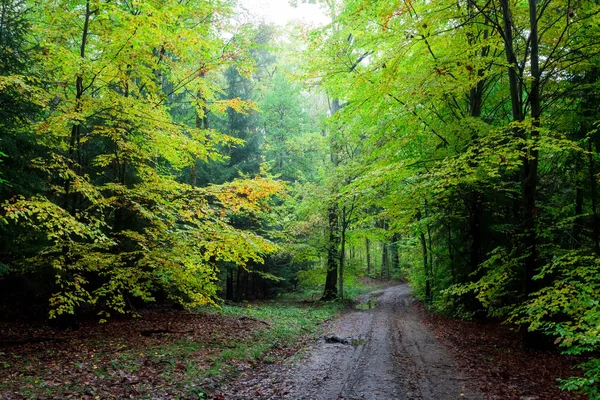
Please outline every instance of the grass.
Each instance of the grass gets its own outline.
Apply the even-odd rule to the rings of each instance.
[[[217,313],[226,316],[247,317],[269,323],[265,328],[253,332],[253,340],[236,343],[234,348],[221,352],[220,357],[225,360],[234,359],[241,361],[250,361],[263,360],[272,349],[283,347],[291,347],[297,344],[301,336],[318,333],[320,324],[332,318],[343,309],[343,304],[333,302],[308,305],[287,299],[280,299],[276,301],[270,301],[257,304],[249,304],[245,307],[225,305]]]
[[[213,332],[207,331],[201,337],[193,335],[182,336],[168,335],[134,343],[129,343],[126,335],[114,342],[106,338],[99,342],[80,343],[81,357],[72,355],[70,359],[61,359],[49,349],[37,355],[15,355],[0,372],[17,371],[13,381],[9,379],[0,379],[0,398],[21,399],[36,399],[42,396],[50,398],[80,398],[84,390],[100,398],[122,398],[126,397],[151,398],[158,395],[169,398],[196,399],[208,398],[205,389],[209,385],[215,385],[256,363],[271,363],[280,362],[296,354],[308,338],[315,337],[320,333],[322,323],[336,316],[345,307],[343,302],[312,302],[317,297],[317,291],[285,294],[274,300],[233,305],[227,303],[218,309],[201,309],[199,314],[218,320]],[[350,286],[346,293],[351,300],[365,293],[384,287],[385,283],[366,280],[359,285]],[[58,376],[43,371],[48,363],[61,366],[59,370],[64,372]],[[246,321],[238,328],[244,332],[235,332],[238,321]],[[62,347],[62,354],[70,352],[73,347]],[[207,328],[201,323],[194,328],[201,331]],[[16,392],[16,396],[6,398],[3,394]],[[73,393],[73,397],[66,397],[64,393]],[[221,323],[229,320],[229,325]]]

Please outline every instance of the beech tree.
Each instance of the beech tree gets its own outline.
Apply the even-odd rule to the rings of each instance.
[[[310,286],[323,301],[345,299],[350,280],[362,275],[408,278],[416,295],[433,310],[457,317],[500,317],[520,328],[527,346],[535,332],[537,343],[559,346],[569,354],[598,352],[600,223],[598,190],[600,31],[600,5],[588,0],[462,0],[456,1],[318,0],[332,21],[322,28],[294,27],[291,34],[269,25],[234,24],[234,0],[209,0],[204,2],[67,0],[54,1],[0,0],[0,286],[7,303],[27,297],[52,317],[93,310],[103,317],[134,310],[140,302],[167,301],[189,306],[217,304],[219,297],[239,301],[285,289]],[[583,376],[562,382],[563,387],[597,397],[600,361],[593,357],[584,366]]]
[[[103,316],[130,309],[134,297],[149,302],[159,293],[188,306],[215,302],[217,290],[217,262],[223,261],[245,266],[251,261],[260,263],[275,247],[271,242],[253,232],[235,228],[231,223],[232,216],[259,212],[282,187],[268,177],[242,178],[223,185],[198,188],[179,178],[184,170],[199,162],[222,158],[219,146],[241,144],[239,139],[196,124],[175,121],[171,112],[175,99],[187,98],[200,119],[207,111],[219,113],[229,109],[244,113],[253,106],[240,99],[217,100],[216,72],[231,65],[244,70],[247,50],[240,41],[226,42],[219,31],[226,28],[232,5],[224,0],[205,3],[68,1],[40,3],[30,14],[30,40],[37,41],[31,91],[42,99],[43,114],[34,127],[38,143],[47,151],[29,163],[46,182],[43,189],[33,194],[10,192],[1,208],[7,246],[15,251],[4,259],[10,274],[49,277],[51,318],[76,311],[87,305],[97,307]],[[16,228],[20,235],[10,237]]]
[[[360,204],[390,222],[391,232],[401,237],[402,256],[413,263],[406,272],[420,296],[438,310],[461,315],[479,313],[505,317],[527,329],[548,333],[573,351],[584,351],[571,339],[587,319],[598,321],[593,299],[581,294],[581,287],[563,297],[559,288],[572,276],[556,264],[567,265],[586,276],[595,255],[596,186],[595,167],[594,128],[590,129],[590,117],[596,122],[598,113],[587,106],[596,81],[583,78],[596,70],[598,43],[593,26],[599,12],[595,3],[534,1],[523,3],[502,0],[497,2],[402,2],[398,1],[342,2],[334,22],[336,29],[327,27],[312,34],[311,51],[319,57],[307,67],[310,74],[318,76],[325,91],[344,104],[335,117],[346,132],[345,143],[362,146],[358,154],[363,171],[341,188],[341,193],[366,193]],[[589,301],[587,311],[578,315],[552,300],[578,303]],[[594,392],[583,380],[571,380],[565,387]],[[589,232],[588,239],[566,240],[573,230]],[[587,171],[588,189],[582,189],[583,170]],[[589,364],[588,374],[596,374],[596,364]],[[567,323],[557,323],[559,316],[569,315]],[[577,171],[567,160],[577,160]]]

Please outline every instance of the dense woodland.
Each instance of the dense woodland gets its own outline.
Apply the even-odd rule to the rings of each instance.
[[[561,383],[562,387],[600,399],[600,195],[598,184],[600,173],[600,2],[588,0],[435,0],[323,0],[320,7],[332,18],[326,27],[295,26],[281,27],[258,23],[231,0],[182,1],[178,0],[0,0],[0,309],[4,319],[29,315],[58,321],[94,317],[103,321],[153,303],[193,307],[269,297],[291,290],[306,290],[325,300],[345,299],[361,275],[408,279],[416,295],[434,311],[462,318],[501,318],[521,330],[525,346],[556,346],[566,353],[591,355],[580,376]]]

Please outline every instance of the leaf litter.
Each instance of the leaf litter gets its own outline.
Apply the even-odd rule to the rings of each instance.
[[[94,321],[82,322],[76,331],[64,332],[42,323],[28,322],[0,322],[0,398],[7,400],[28,399],[103,399],[150,398],[154,399],[189,398],[199,399],[204,395],[203,385],[230,370],[243,369],[248,363],[243,344],[252,343],[265,327],[265,322],[256,319],[207,313],[190,313],[175,311],[151,311],[142,313],[140,318],[116,320],[100,325]],[[226,350],[231,353],[224,357]]]

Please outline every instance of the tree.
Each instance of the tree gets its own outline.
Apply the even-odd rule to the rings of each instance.
[[[183,170],[202,160],[223,158],[218,148],[239,140],[210,129],[175,120],[170,112],[175,101],[201,93],[191,114],[202,115],[207,107],[218,113],[232,108],[243,113],[252,106],[238,99],[217,100],[214,73],[244,59],[245,48],[228,44],[218,35],[218,26],[224,26],[231,11],[230,3],[220,1],[198,4],[172,2],[108,3],[89,0],[78,2],[41,2],[31,17],[36,23],[29,39],[38,41],[34,70],[45,76],[37,88],[45,97],[44,113],[34,127],[44,151],[33,163],[48,182],[43,189],[32,194],[15,192],[2,205],[2,223],[20,227],[28,232],[17,237],[5,237],[10,248],[19,247],[21,251],[4,258],[13,276],[36,275],[47,285],[45,293],[50,296],[50,317],[74,313],[85,306],[96,307],[104,317],[131,309],[133,300],[152,301],[159,295],[186,305],[211,304],[216,299],[218,262],[229,262],[243,267],[250,262],[263,263],[263,255],[274,250],[274,244],[255,233],[232,226],[233,216],[258,212],[266,206],[270,198],[281,191],[281,185],[266,177],[238,179],[223,185],[200,188],[191,186],[188,179],[178,179]]]
[[[312,54],[316,55],[309,71],[318,76],[325,90],[344,104],[335,117],[350,139],[363,144],[356,157],[364,168],[343,190],[365,192],[365,207],[391,223],[395,234],[401,234],[410,245],[402,248],[412,265],[409,274],[418,294],[438,310],[459,314],[481,312],[508,317],[530,329],[541,329],[528,315],[543,303],[532,299],[547,298],[562,280],[556,261],[581,263],[582,273],[587,270],[587,257],[595,253],[596,181],[590,178],[595,170],[595,155],[583,160],[582,153],[594,154],[592,135],[574,134],[582,120],[590,122],[590,107],[584,119],[579,105],[588,104],[590,93],[582,77],[593,71],[597,62],[598,40],[582,27],[591,27],[597,17],[597,5],[587,2],[573,3],[532,1],[525,4],[501,0],[494,2],[387,2],[343,2],[334,22],[336,29],[326,28],[312,35]],[[576,252],[565,258],[574,241],[565,239],[574,225],[591,233],[588,244],[578,243]],[[578,160],[579,169],[585,166],[589,190],[581,190],[582,170],[576,171],[564,159]],[[583,217],[585,205],[591,214],[589,229],[572,222]],[[550,318],[544,320],[549,332],[560,335]]]

